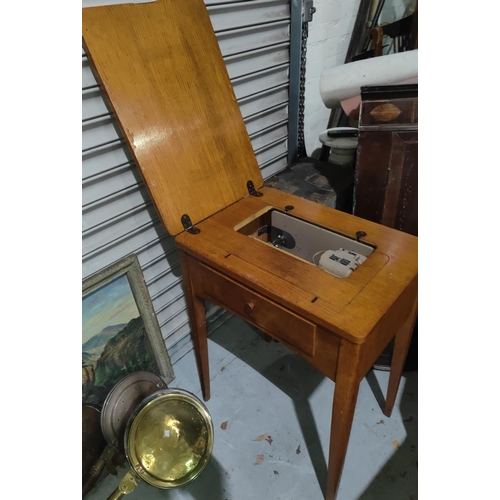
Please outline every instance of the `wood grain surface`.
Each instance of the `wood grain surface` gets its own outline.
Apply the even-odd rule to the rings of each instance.
[[[363,343],[376,325],[391,307],[399,301],[404,291],[417,277],[418,238],[271,188],[262,188],[263,196],[259,198],[248,196],[198,225],[201,232],[196,235],[184,232],[176,237],[176,245],[212,267],[275,301],[279,304],[300,314],[309,320],[355,343]],[[364,241],[376,244],[377,248],[368,259],[347,279],[341,279],[285,252],[234,230],[244,220],[266,207],[272,207],[283,210],[286,205],[294,205],[294,216],[355,238],[356,232],[361,230],[367,233]],[[412,304],[405,304],[403,314],[409,315]]]
[[[202,0],[159,0],[151,3],[118,5],[83,9],[83,38],[85,49],[107,96],[153,201],[168,232],[174,235],[182,231],[181,216],[188,213],[193,223],[199,222],[248,194],[246,183],[251,179],[258,190],[263,181],[206,8]]]
[[[165,227],[172,234],[179,249],[196,357],[204,400],[210,399],[210,385],[205,300],[210,300],[242,317],[293,350],[335,382],[326,500],[334,500],[337,494],[355,409],[359,383],[390,340],[396,338],[395,350],[385,411],[389,415],[393,407],[417,309],[418,263],[418,241],[415,236],[270,188],[261,188],[262,197],[248,196],[247,181],[252,180],[257,189],[262,187],[262,179],[203,0],[159,0],[152,3],[83,9],[83,32],[84,44]],[[362,241],[376,247],[373,253],[350,277],[341,279],[256,237],[260,222],[269,222],[264,213],[270,209],[282,211],[289,205],[295,207],[288,213],[297,218],[354,239],[359,231],[366,233]],[[196,234],[184,231],[180,219],[186,213],[200,231]],[[382,117],[397,122],[405,112],[385,109]],[[393,177],[390,188],[398,193],[403,183],[402,178]],[[385,206],[392,215],[398,211],[397,204]]]

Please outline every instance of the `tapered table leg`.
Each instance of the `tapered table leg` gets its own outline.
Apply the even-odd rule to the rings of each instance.
[[[410,315],[407,321],[403,325],[396,335],[393,352],[385,407],[383,413],[388,417],[390,417],[394,406],[396,397],[410,344],[411,338],[414,330],[417,314],[417,301],[416,299]]]
[[[327,486],[326,500],[335,500],[337,494],[349,440],[350,434],[360,383],[358,370],[359,352],[359,346],[344,341],[339,353],[339,359],[335,384],[331,428]]]
[[[183,251],[179,251],[184,282],[186,299],[189,315],[196,360],[201,384],[203,397],[206,402],[210,399],[210,386],[209,367],[205,302],[194,294],[193,277],[190,267],[191,258]]]

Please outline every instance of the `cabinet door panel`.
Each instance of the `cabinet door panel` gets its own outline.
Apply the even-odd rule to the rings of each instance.
[[[418,230],[418,139],[417,132],[400,132],[392,134],[391,158],[387,175],[382,223],[383,224],[417,236]]]
[[[387,131],[363,131],[360,133],[355,180],[354,207],[354,214],[363,218],[416,235],[418,231],[418,131],[399,132]]]
[[[359,137],[357,156],[357,162],[355,176],[354,207],[353,214],[374,222],[381,223],[383,215],[388,165],[390,164],[391,154],[392,132],[367,131],[361,131]]]

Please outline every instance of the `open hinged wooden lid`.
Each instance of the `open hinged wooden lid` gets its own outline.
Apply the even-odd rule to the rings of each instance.
[[[247,195],[247,181],[252,180],[256,190],[262,186],[263,181],[206,8],[202,0],[158,0],[151,3],[116,5],[83,9],[83,37],[85,49],[111,105],[135,160],[167,231],[174,236],[184,230],[181,218],[186,213],[194,225]]]

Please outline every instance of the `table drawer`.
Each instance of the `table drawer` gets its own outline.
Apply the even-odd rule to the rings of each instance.
[[[316,326],[297,315],[215,271],[202,264],[200,268],[202,287],[207,299],[236,314],[271,335],[287,343],[306,354],[314,357],[316,345]]]

